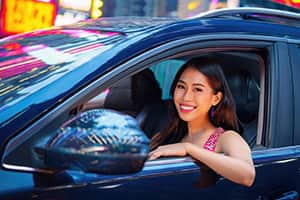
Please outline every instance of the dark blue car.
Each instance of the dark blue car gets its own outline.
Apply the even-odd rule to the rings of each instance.
[[[0,40],[0,154],[1,158],[0,183],[0,199],[196,199],[298,199],[300,191],[300,89],[300,14],[257,8],[240,8],[220,10],[203,14],[197,18],[183,20],[172,18],[106,18],[81,22],[73,25],[32,32],[13,36]],[[252,187],[247,187],[234,183],[215,173],[206,166],[198,164],[191,157],[167,157],[147,162],[150,138],[163,126],[166,115],[165,106],[170,99],[169,89],[176,72],[185,61],[194,57],[209,57],[220,62],[234,97],[243,136],[251,148],[256,170],[256,177]]]

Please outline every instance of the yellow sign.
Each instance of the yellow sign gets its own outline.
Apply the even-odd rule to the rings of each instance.
[[[104,4],[103,0],[92,0],[91,13],[91,18],[96,19],[102,16],[103,14],[102,7],[103,9]]]
[[[1,28],[2,32],[10,34],[11,33],[18,33],[25,32],[48,27],[53,26],[55,19],[57,11],[57,3],[50,0],[46,1],[30,0],[2,0],[2,8],[1,17],[3,20],[2,26]]]

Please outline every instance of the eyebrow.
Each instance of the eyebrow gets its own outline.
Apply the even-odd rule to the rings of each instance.
[[[205,85],[201,83],[195,83],[191,84],[194,86],[198,86],[205,87]],[[186,85],[186,82],[182,80],[178,80],[178,83],[182,83]]]

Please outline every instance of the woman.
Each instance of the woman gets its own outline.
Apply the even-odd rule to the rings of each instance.
[[[156,150],[151,151],[148,158],[151,160],[164,156],[184,156],[188,155],[192,157],[197,161],[205,164],[219,174],[232,181],[247,186],[251,186],[255,177],[255,170],[251,156],[251,151],[248,145],[238,133],[239,129],[235,109],[234,101],[224,75],[220,66],[213,61],[206,58],[194,58],[184,64],[178,72],[171,87],[171,93],[173,97],[173,110],[168,125],[152,138],[151,144],[151,148]]]

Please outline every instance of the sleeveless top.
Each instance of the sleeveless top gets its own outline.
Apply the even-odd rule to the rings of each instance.
[[[220,135],[224,133],[224,129],[220,127],[218,127],[213,134],[210,135],[210,136],[203,146],[203,148],[207,150],[212,151],[214,152],[215,150],[216,144],[218,139]]]

